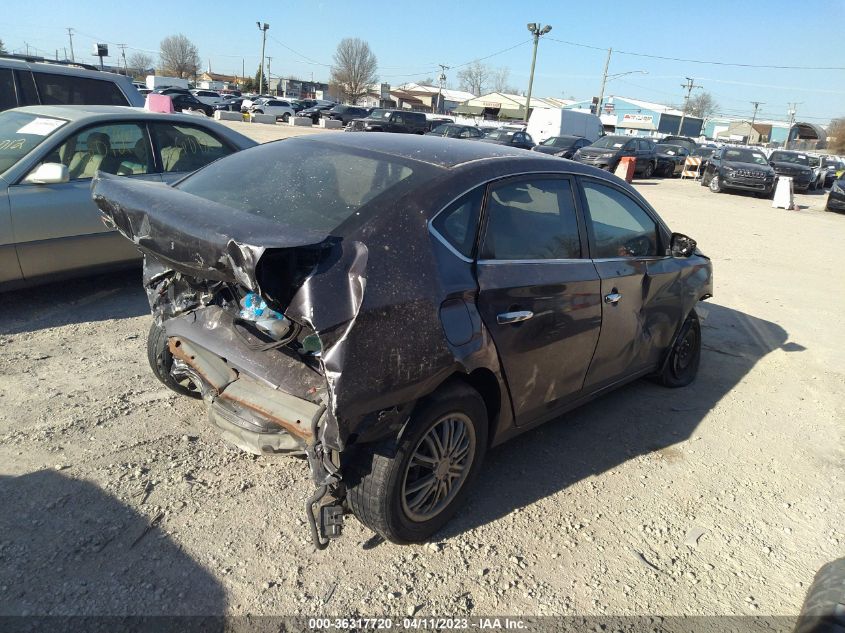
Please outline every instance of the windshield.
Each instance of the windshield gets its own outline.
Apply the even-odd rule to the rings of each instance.
[[[449,136],[457,136],[461,130],[449,124],[441,124],[432,129],[432,133],[436,135]]]
[[[712,156],[715,152],[715,148],[702,147],[698,147],[693,151],[693,155],[696,156],[708,157]]]
[[[747,163],[751,163],[761,165],[767,165],[768,163],[766,156],[759,152],[746,149],[740,148],[738,149],[728,149],[724,151],[723,159],[727,161]]]
[[[828,158],[824,158],[823,161],[823,166],[828,167],[833,167],[837,168],[841,166],[843,164],[835,159]]]
[[[606,136],[599,139],[590,146],[591,148],[612,149],[619,149],[624,146],[628,139],[616,136]]]
[[[570,147],[575,143],[575,139],[571,137],[552,137],[540,143],[545,146],[562,147]]]
[[[374,119],[379,119],[383,120],[388,119],[393,112],[389,110],[381,110],[377,109],[370,113],[367,118]]]
[[[675,155],[683,153],[687,151],[686,148],[676,145],[663,144],[659,144],[655,147],[657,152],[666,154],[671,155]]]
[[[286,226],[329,233],[358,213],[362,207],[375,198],[390,191],[393,198],[435,176],[439,170],[426,164],[350,148],[344,148],[305,139],[288,139],[236,153],[194,173],[175,185],[178,189],[209,200],[256,215],[272,219]]]
[[[66,124],[66,120],[13,111],[0,112],[0,174],[8,170],[39,145],[49,136],[62,126]]]
[[[507,139],[511,137],[516,133],[512,130],[507,131],[505,130],[494,130],[486,134],[485,138],[497,140],[503,140]]]
[[[809,165],[809,163],[807,155],[798,153],[774,152],[771,156],[771,160],[774,162],[781,162],[797,164],[807,166]]]

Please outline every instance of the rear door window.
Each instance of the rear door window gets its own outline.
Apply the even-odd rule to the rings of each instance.
[[[189,125],[157,123],[153,125],[153,135],[160,154],[162,167],[164,172],[189,172],[194,171],[218,159],[233,153],[234,149],[210,131]]]
[[[571,180],[565,178],[532,178],[509,181],[491,187],[486,206],[486,227],[481,256],[486,259],[513,260],[569,259],[581,257],[581,246]]]
[[[657,256],[659,245],[657,224],[645,210],[633,199],[619,189],[590,180],[583,180],[582,184],[588,213],[587,218],[592,234],[593,259],[629,257]]]
[[[86,105],[129,105],[126,98],[114,82],[110,81],[75,76],[35,72],[34,75],[42,105],[63,105],[67,104]]]

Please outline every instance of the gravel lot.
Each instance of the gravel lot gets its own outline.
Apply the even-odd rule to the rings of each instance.
[[[144,352],[150,319],[138,272],[105,276],[4,294],[0,313],[0,614],[338,614],[342,615],[637,614],[796,614],[817,567],[844,554],[842,484],[845,371],[841,358],[845,306],[839,250],[845,216],[823,212],[824,195],[798,196],[801,212],[771,209],[770,202],[743,195],[716,195],[687,180],[637,181],[637,186],[674,229],[694,237],[715,263],[716,296],[704,305],[702,370],[696,382],[684,389],[667,390],[642,380],[492,451],[468,506],[432,544],[401,547],[377,542],[354,518],[348,518],[342,538],[320,553],[310,545],[302,505],[313,486],[304,460],[253,457],[227,450],[206,423],[202,404],[171,394],[151,376]],[[292,129],[232,123],[266,139]]]

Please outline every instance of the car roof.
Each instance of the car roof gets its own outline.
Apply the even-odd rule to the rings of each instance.
[[[358,132],[347,134],[323,134],[298,137],[303,140],[311,140],[333,146],[368,150],[408,160],[418,161],[445,168],[451,168],[475,161],[495,160],[504,158],[547,161],[554,171],[561,171],[561,159],[534,152],[502,145],[454,139],[436,136]],[[579,171],[576,163],[571,163],[566,169],[573,171]]]
[[[141,108],[126,106],[94,105],[40,105],[16,108],[15,111],[44,116],[50,116],[76,122],[88,119],[101,119],[105,117],[123,117],[130,116],[134,118],[146,118],[155,119],[163,117],[174,117],[180,120],[189,120],[196,121],[199,117],[177,113],[170,114],[166,113],[151,112]]]

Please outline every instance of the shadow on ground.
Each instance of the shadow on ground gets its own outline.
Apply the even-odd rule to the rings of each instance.
[[[39,627],[38,616],[216,615],[225,613],[227,602],[223,588],[209,572],[176,545],[161,529],[166,529],[166,517],[155,527],[149,527],[154,516],[142,516],[93,484],[68,477],[54,471],[44,470],[17,477],[0,477],[0,592],[0,629],[27,630],[28,623]],[[50,620],[48,628],[55,631],[59,622]]]
[[[149,307],[142,283],[140,267],[132,270],[48,284],[4,293],[0,308],[0,334],[14,334],[79,323],[129,318],[149,313]]]
[[[707,413],[750,372],[757,362],[772,351],[800,352],[806,349],[796,342],[787,342],[788,334],[778,325],[716,304],[706,303],[701,305],[703,350],[699,375],[691,385],[678,389],[668,389],[646,380],[639,380],[490,451],[467,507],[437,536],[448,537],[497,520],[513,511],[556,493],[588,477],[608,471],[635,457],[664,449],[690,438]],[[552,529],[548,526],[537,526],[537,530]]]

